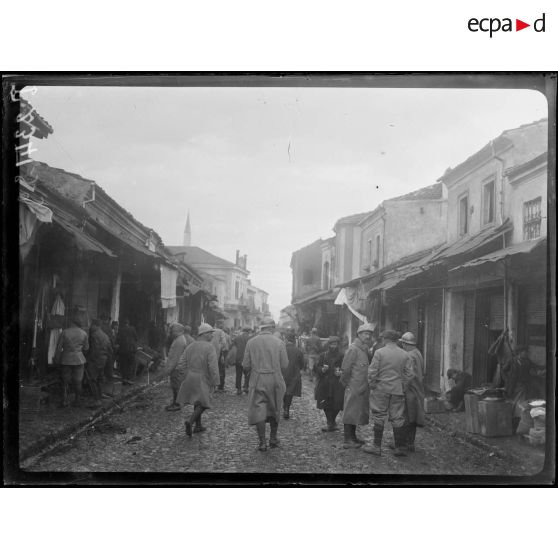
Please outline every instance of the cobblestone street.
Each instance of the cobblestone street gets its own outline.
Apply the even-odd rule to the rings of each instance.
[[[166,383],[155,386],[137,397],[118,412],[104,419],[26,468],[30,471],[126,472],[323,473],[399,474],[514,475],[535,474],[536,470],[527,470],[524,463],[510,461],[467,443],[434,426],[427,426],[417,433],[417,453],[404,458],[395,458],[386,447],[391,441],[391,427],[386,429],[385,450],[380,458],[368,455],[360,450],[344,450],[342,432],[325,433],[320,430],[324,423],[323,413],[315,408],[312,383],[304,376],[302,397],[294,399],[290,421],[281,420],[279,432],[281,447],[263,453],[257,451],[256,432],[247,424],[246,413],[247,395],[237,396],[234,387],[234,370],[227,371],[226,392],[213,395],[214,407],[204,414],[204,424],[207,430],[188,439],[184,431],[184,419],[187,412],[166,412],[164,408],[169,402],[169,390]],[[360,428],[359,436],[369,439],[372,435],[371,426]]]

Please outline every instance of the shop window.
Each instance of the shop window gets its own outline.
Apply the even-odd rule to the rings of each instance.
[[[311,269],[306,269],[304,270],[303,271],[303,286],[310,285],[314,283],[313,270]]]
[[[493,222],[495,217],[495,184],[494,180],[491,181],[483,185],[483,224],[488,224]]]
[[[469,226],[468,219],[469,211],[468,196],[466,195],[459,199],[459,232],[460,236],[464,236],[468,233],[469,229],[468,224]]]
[[[539,197],[524,203],[523,210],[523,236],[524,240],[529,240],[537,238],[541,236],[541,197]]]

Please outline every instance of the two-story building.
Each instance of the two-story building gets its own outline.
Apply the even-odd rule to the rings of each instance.
[[[448,188],[448,243],[454,246],[484,237],[484,242],[476,253],[467,251],[466,258],[452,260],[450,252],[443,254],[448,264],[445,294],[444,362],[446,366],[463,369],[471,374],[475,385],[494,380],[497,362],[488,355],[488,348],[504,329],[508,329],[512,343],[528,343],[531,359],[542,365],[546,359],[546,206],[547,178],[547,119],[504,132],[454,169],[447,170],[442,179]]]
[[[337,222],[334,231],[344,231],[344,238],[337,237],[337,250],[339,258],[352,260],[350,267],[346,264],[339,274],[341,291],[335,303],[343,305],[341,333],[349,339],[353,339],[360,324],[365,320],[373,324],[376,329],[394,328],[400,330],[414,329],[422,344],[425,318],[415,297],[413,305],[398,297],[387,297],[387,288],[401,272],[411,264],[430,254],[433,248],[443,243],[445,239],[446,205],[446,191],[440,182],[402,196],[384,201],[377,208],[357,218],[351,216]],[[343,252],[347,249],[353,254],[349,258]]]
[[[431,391],[440,392],[448,387],[446,372],[449,368],[461,369],[471,374],[475,385],[491,382],[495,376],[497,363],[488,353],[488,349],[505,328],[509,330],[512,343],[528,343],[531,359],[542,366],[545,362],[546,328],[546,261],[547,120],[544,119],[503,133],[454,168],[448,169],[440,179],[447,190],[446,243],[405,268],[384,286],[388,297],[398,297],[403,301],[417,296],[419,301],[429,294],[436,301],[427,308],[426,317],[433,335],[427,334],[423,349],[426,362],[435,363],[435,369],[427,365],[427,385]]]
[[[319,239],[293,253],[291,258],[292,280],[292,305],[295,309],[292,313],[296,318],[297,328],[302,332],[308,332],[313,328],[317,328],[321,337],[337,334],[339,310],[335,307],[334,302],[337,292],[334,286],[336,267],[336,252],[335,237],[324,240]]]

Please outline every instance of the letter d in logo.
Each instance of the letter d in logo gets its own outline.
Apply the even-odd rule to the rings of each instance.
[[[536,32],[545,32],[545,13],[543,13],[541,18],[538,19],[534,21],[533,27]]]

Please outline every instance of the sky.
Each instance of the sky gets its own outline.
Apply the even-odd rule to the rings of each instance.
[[[34,159],[93,180],[143,224],[157,231],[166,245],[181,245],[188,211],[191,219],[192,243],[232,262],[237,249],[248,256],[251,283],[267,291],[273,316],[291,300],[290,253],[318,239],[333,236],[333,224],[343,216],[372,210],[384,200],[433,184],[448,167],[454,167],[505,130],[548,116],[546,100],[540,93],[524,90],[430,89],[187,87],[38,87],[35,94],[23,94],[55,130],[47,139],[34,142]]]

